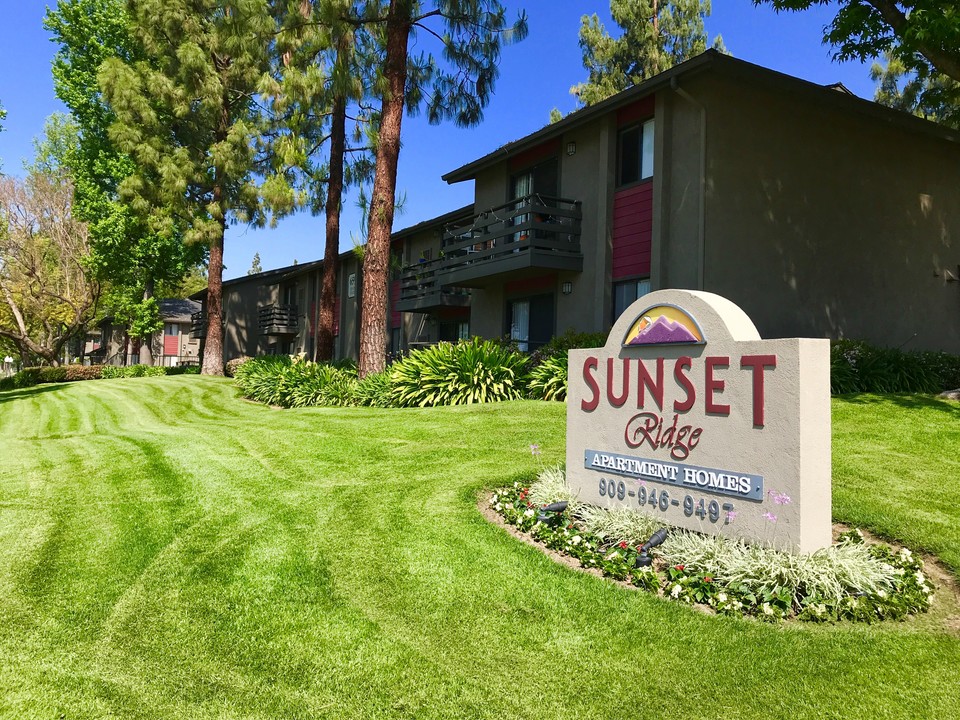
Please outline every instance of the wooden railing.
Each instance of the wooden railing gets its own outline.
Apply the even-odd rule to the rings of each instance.
[[[471,265],[496,262],[517,253],[532,253],[536,251],[578,259],[582,259],[580,244],[581,206],[579,201],[533,194],[491,209],[476,216],[471,222],[446,227],[442,243],[443,256],[438,262],[441,275]]]
[[[260,307],[258,313],[258,325],[262,335],[296,335],[299,330],[297,305],[275,304],[267,306]]]
[[[469,291],[462,288],[441,285],[437,277],[437,271],[441,268],[442,258],[428,261],[422,261],[415,265],[409,266],[402,270],[399,277],[400,287],[400,303],[401,308],[418,305],[434,306],[466,304],[469,298]]]
[[[194,339],[205,338],[207,331],[207,313],[200,311],[191,314],[191,324],[190,337]]]

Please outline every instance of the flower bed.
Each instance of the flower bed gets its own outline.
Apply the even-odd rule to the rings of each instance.
[[[556,488],[556,470],[541,473],[541,478],[528,486],[518,482],[493,492],[488,504],[505,522],[541,545],[576,559],[583,568],[597,568],[603,575],[668,599],[709,608],[719,614],[747,616],[767,621],[790,619],[815,622],[902,620],[909,615],[927,611],[935,588],[923,572],[923,560],[906,548],[896,549],[884,544],[868,544],[857,529],[843,534],[832,547],[807,555],[794,555],[740,542],[673,529],[662,547],[651,551],[652,567],[641,567],[637,561],[642,551],[634,536],[629,540],[591,531],[605,510],[570,503],[565,511],[555,514],[543,512],[543,484]],[[640,527],[645,517],[636,513]]]

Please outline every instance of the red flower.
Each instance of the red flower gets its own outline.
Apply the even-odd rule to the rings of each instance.
[[[622,549],[626,549],[628,546],[626,542],[625,541],[621,541],[618,546],[618,547]]]
[[[712,582],[712,577],[710,576],[705,576],[703,581],[709,583]]]
[[[675,566],[675,569],[679,571],[683,571],[685,566],[681,564]]]

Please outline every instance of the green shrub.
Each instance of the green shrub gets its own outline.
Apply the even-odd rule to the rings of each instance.
[[[353,404],[360,406],[391,407],[391,369],[389,368],[381,372],[370,374],[355,383],[353,390]]]
[[[258,357],[236,367],[235,381],[242,395],[249,399],[271,405],[280,405],[279,400],[286,395],[283,380],[284,372],[293,364],[291,358],[286,355],[269,355]]]
[[[13,376],[13,382],[14,388],[18,389],[31,387],[38,384],[40,375],[43,368],[37,367],[29,367],[21,370]]]
[[[534,367],[540,364],[549,358],[562,356],[566,357],[569,349],[591,348],[602,347],[606,343],[607,333],[596,333],[576,332],[571,328],[562,334],[555,336],[546,344],[531,354],[531,362]]]
[[[69,365],[65,367],[67,381],[76,381],[100,379],[103,366],[99,365],[92,365],[88,366],[78,365]]]
[[[53,366],[41,367],[37,377],[37,383],[50,383],[65,382],[67,378],[66,368],[63,366],[51,367]]]
[[[101,378],[106,379],[112,379],[125,377],[124,371],[125,367],[110,365],[103,365],[101,372]]]
[[[883,393],[935,393],[960,386],[960,359],[947,353],[910,351],[906,352],[892,348],[880,348],[861,341],[843,340],[831,344],[831,393],[838,394],[860,392]]]
[[[0,378],[0,392],[5,391],[11,390],[15,388],[14,377],[10,376],[8,377]]]
[[[348,369],[344,369],[327,364],[302,361],[294,363],[285,370],[281,378],[285,393],[278,399],[277,404],[286,407],[337,406],[352,405],[353,388],[357,381],[355,373]]]
[[[239,356],[241,357],[234,358],[228,361],[225,365],[225,375],[232,378],[236,376],[236,370],[242,365],[252,359],[248,356]]]
[[[394,405],[402,407],[471,404],[517,399],[523,397],[527,380],[526,371],[528,360],[524,355],[504,348],[493,342],[475,339],[454,344],[443,342],[425,349],[412,352],[410,356],[394,364],[391,373],[391,395]]]
[[[568,358],[567,354],[561,354],[546,359],[531,370],[528,388],[528,396],[532,399],[538,399],[552,401],[564,401],[567,395],[568,377]]]

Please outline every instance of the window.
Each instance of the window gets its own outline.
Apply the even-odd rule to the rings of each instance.
[[[635,279],[623,282],[615,282],[613,285],[613,316],[612,321],[615,322],[626,309],[631,304],[639,298],[651,291],[650,279]]]
[[[621,130],[618,137],[618,170],[617,185],[621,186],[630,184],[653,177],[653,154],[654,120],[650,119],[644,123],[627,127]]]
[[[547,294],[509,301],[507,305],[507,329],[512,340],[516,341],[518,349],[525,352],[533,351],[547,343],[554,334],[555,325],[554,304],[553,294]]]
[[[165,324],[164,331],[165,336],[174,336],[178,335],[179,331],[179,325],[176,323],[170,323]]]

